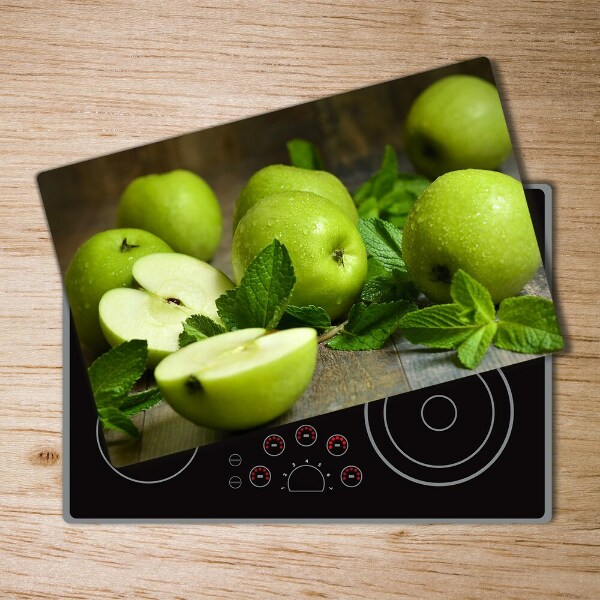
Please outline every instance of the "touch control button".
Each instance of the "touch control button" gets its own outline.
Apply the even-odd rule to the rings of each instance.
[[[234,476],[229,479],[229,486],[233,489],[237,489],[241,487],[242,483],[242,482],[241,478],[237,476]]]
[[[317,433],[314,427],[310,425],[305,424],[300,426],[296,431],[296,439],[298,443],[302,446],[306,447],[310,446],[314,444],[317,438]]]
[[[271,478],[271,474],[268,468],[262,465],[255,466],[250,472],[249,475],[250,482],[256,487],[264,487],[268,485]]]
[[[356,487],[361,483],[362,479],[362,474],[361,470],[357,467],[353,465],[349,465],[342,470],[341,475],[341,480],[344,485],[348,487]]]
[[[229,456],[229,464],[232,466],[236,467],[240,465],[242,461],[242,459],[240,455],[236,453],[233,454]]]
[[[345,436],[339,434],[335,434],[330,436],[327,442],[327,450],[331,455],[336,456],[341,456],[347,452],[348,446],[348,442]]]
[[[272,434],[265,439],[263,443],[263,448],[266,453],[271,456],[278,456],[284,452],[285,446],[285,441],[281,436],[276,434]]]

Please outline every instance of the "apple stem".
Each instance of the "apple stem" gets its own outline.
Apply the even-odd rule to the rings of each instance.
[[[133,248],[136,248],[140,245],[136,245],[128,244],[126,238],[124,238],[122,242],[120,250],[121,252],[125,252]]]
[[[344,251],[338,249],[333,252],[333,257],[335,261],[343,267],[344,265]]]
[[[343,330],[348,321],[344,321],[343,323],[337,326],[333,327],[326,332],[319,336],[317,340],[319,344],[320,343],[324,342],[332,338]]]

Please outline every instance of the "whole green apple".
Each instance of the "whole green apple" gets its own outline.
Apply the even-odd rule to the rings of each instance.
[[[484,169],[497,169],[511,153],[511,143],[498,93],[496,87],[483,79],[468,75],[452,75],[437,81],[424,90],[416,99],[409,110],[404,129],[406,153],[418,171],[432,179],[448,171],[471,168]]]
[[[72,259],[65,275],[66,290],[80,342],[94,350],[100,351],[108,347],[100,326],[98,309],[99,301],[108,290],[120,287],[131,287],[133,283],[132,269],[135,262],[141,257],[158,252],[171,252],[170,246],[154,235],[142,230],[129,228],[104,231],[94,235],[79,247]]]
[[[216,196],[208,184],[200,177],[194,173],[186,170],[175,170],[167,173],[147,175],[134,179],[127,187],[121,197],[117,212],[117,223],[119,227],[135,227],[149,231],[167,242],[174,251],[192,256],[202,260],[210,260],[220,243],[222,232],[222,215]]]
[[[521,183],[513,178],[498,172],[482,170],[462,170],[448,173],[439,177],[421,194],[409,212],[404,229],[402,250],[407,269],[416,287],[436,302],[450,302],[450,280],[458,269],[464,270],[488,289],[495,303],[518,293],[540,267],[541,259],[530,215]]]
[[[176,412],[198,425],[227,430],[248,429],[268,422],[286,412],[300,397],[310,382],[315,368],[317,355],[317,340],[315,330],[310,328],[296,328],[268,334],[265,329],[252,328],[239,330],[215,336],[189,345],[166,357],[155,369],[155,379],[166,400]]]
[[[240,221],[233,238],[232,249],[232,260],[234,276],[239,283],[251,262],[262,249],[276,239],[286,246],[293,264],[296,280],[290,302],[295,305],[314,305],[322,307],[333,320],[346,314],[361,291],[366,277],[367,267],[366,250],[355,224],[335,205],[319,196],[308,192],[282,192],[263,199],[249,210]]]
[[[216,299],[225,292],[234,287],[228,277],[210,265],[191,256],[175,253],[156,253],[139,259],[133,266],[133,277],[141,289],[118,288],[110,290],[102,296],[99,305],[100,324],[105,337],[113,347],[132,339],[145,339],[148,344],[148,366],[154,366],[164,357],[178,349],[178,339],[183,327],[183,321],[195,314],[204,315],[220,323],[215,303]]]
[[[329,200],[344,212],[354,223],[358,223],[359,217],[354,202],[348,191],[341,181],[331,173],[324,171],[306,169],[285,165],[278,164],[265,167],[254,174],[243,189],[236,203],[233,222],[234,231],[244,214],[258,202],[264,198],[279,192],[294,191],[310,192]]]

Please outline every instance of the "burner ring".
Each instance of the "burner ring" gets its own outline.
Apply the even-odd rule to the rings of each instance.
[[[468,461],[479,453],[486,444],[492,433],[495,421],[495,409],[493,395],[487,383],[478,373],[477,376],[483,382],[490,400],[491,408],[491,419],[489,428],[484,439],[476,449],[464,459],[452,463],[442,464],[434,464],[422,462],[412,457],[405,452],[401,448],[393,437],[390,430],[387,417],[387,413],[388,397],[384,403],[384,423],[387,434],[394,447],[406,458],[417,465],[429,468],[440,469],[455,467]],[[437,396],[431,396],[424,404],[424,405],[432,398]],[[446,396],[437,395],[446,398]],[[430,426],[425,423],[432,430]],[[512,405],[512,396],[511,403]]]
[[[369,405],[375,407],[376,403],[366,403],[364,409],[364,413],[366,429],[369,440],[376,453],[386,466],[402,477],[417,484],[433,487],[447,487],[464,483],[477,477],[490,468],[497,460],[505,449],[511,435],[514,423],[514,402],[512,393],[509,383],[501,369],[494,370],[501,378],[506,394],[505,398],[508,402],[508,422],[506,426],[506,431],[498,448],[490,459],[473,473],[450,481],[432,481],[413,476],[395,466],[384,454],[376,442],[369,419]],[[428,468],[448,468],[465,462],[481,451],[490,437],[494,419],[485,440],[475,452],[465,459],[449,466],[431,465],[420,463],[408,456],[400,449],[391,436],[390,430],[387,421],[387,404],[388,398],[386,398],[383,405],[383,419],[386,433],[396,450],[413,462]],[[475,374],[484,385],[490,398],[495,416],[494,400],[490,389],[486,381],[480,374]]]
[[[457,419],[458,415],[458,410],[453,400],[447,396],[438,394],[429,397],[423,404],[421,408],[421,418],[424,424],[431,430],[440,432],[445,431],[454,425]],[[432,400],[433,400],[438,398],[442,398],[449,401],[452,406],[454,410],[454,414],[453,418],[450,423],[446,426],[441,428],[435,427],[429,424],[426,419],[424,413],[426,405]]]

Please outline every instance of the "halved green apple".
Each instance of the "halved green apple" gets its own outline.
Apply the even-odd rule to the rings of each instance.
[[[246,429],[267,423],[287,411],[301,396],[311,381],[317,359],[317,339],[315,330],[310,328],[296,328],[268,334],[264,328],[249,328],[218,335],[189,345],[168,356],[157,365],[154,374],[158,385],[167,401],[179,414],[198,425],[219,429],[232,430]]]
[[[148,364],[153,367],[164,357],[178,349],[178,337],[182,330],[182,323],[191,315],[202,314],[220,323],[215,303],[216,299],[226,291],[234,287],[232,282],[222,273],[207,263],[187,255],[172,253],[156,253],[138,259],[133,267],[133,277],[142,289],[118,288],[109,291],[102,296],[99,305],[100,324],[104,335],[112,347],[132,339],[145,339],[148,343]]]

